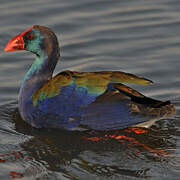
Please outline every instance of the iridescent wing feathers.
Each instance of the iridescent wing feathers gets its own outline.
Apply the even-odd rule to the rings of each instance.
[[[33,104],[35,107],[38,103],[43,101],[44,99],[54,97],[60,94],[63,87],[66,87],[72,85],[74,86],[74,91],[81,91],[82,89],[87,91],[87,96],[92,96],[97,97],[102,94],[108,89],[110,84],[117,88],[118,85],[120,91],[123,91],[123,88],[125,89],[126,89],[125,93],[131,94],[133,93],[137,95],[138,96],[144,96],[139,93],[134,91],[129,91],[127,92],[127,88],[123,87],[126,87],[121,85],[123,84],[116,85],[119,83],[131,83],[140,84],[144,85],[153,83],[150,80],[136,76],[132,74],[127,73],[118,71],[112,71],[90,72],[81,72],[63,71],[55,76],[44,84],[39,89],[35,91],[32,97]]]

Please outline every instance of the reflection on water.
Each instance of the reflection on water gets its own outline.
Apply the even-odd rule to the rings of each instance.
[[[151,179],[179,179],[180,168],[180,122],[180,86],[179,73],[180,65],[179,61],[180,37],[180,0],[141,0],[137,1],[125,0],[118,1],[98,0],[84,0],[70,1],[46,0],[26,1],[20,0],[11,2],[0,0],[0,15],[1,19],[0,38],[0,132],[0,179],[78,179],[134,179],[138,178]],[[90,131],[86,132],[70,132],[59,130],[36,130],[22,121],[17,111],[17,98],[20,84],[34,57],[31,53],[24,52],[4,53],[3,49],[8,40],[14,35],[27,29],[34,24],[39,24],[48,26],[54,30],[58,37],[61,45],[61,61],[56,68],[56,72],[65,69],[80,71],[115,70],[120,70],[133,73],[153,80],[155,84],[148,86],[132,86],[149,96],[163,100],[171,99],[178,111],[174,117],[157,122],[151,129],[127,129],[119,131],[105,132]]]
[[[179,132],[175,119],[167,120],[163,120],[158,123],[149,130],[136,128],[126,129],[119,131],[99,132],[95,131],[81,132],[71,132],[59,130],[45,129],[38,130],[31,127],[21,119],[17,110],[17,102],[13,101],[1,106],[2,112],[0,116],[2,120],[6,120],[6,127],[2,127],[0,133],[1,136],[7,138],[1,141],[0,154],[0,163],[2,166],[1,170],[4,174],[4,177],[23,177],[45,179],[58,179],[65,178],[70,179],[99,178],[115,178],[125,177],[127,178],[134,177],[138,178],[165,177],[170,173],[176,176],[178,172],[169,168],[169,167],[178,169],[177,165],[179,157],[174,154],[176,154],[177,138],[174,136],[178,136]],[[167,174],[160,174],[165,171]],[[9,120],[6,119],[7,116]]]

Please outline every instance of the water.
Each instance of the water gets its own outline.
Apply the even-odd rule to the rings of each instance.
[[[21,0],[11,1],[0,0],[0,17],[1,21],[0,36],[0,138],[0,179],[13,179],[17,178],[28,179],[117,179],[179,179],[180,171],[180,82],[179,74],[180,62],[180,0],[140,0],[136,1],[126,0],[75,0],[60,0],[47,0],[25,1]],[[139,134],[125,131],[105,132],[66,132],[59,130],[35,130],[23,122],[19,116],[17,109],[17,100],[20,84],[34,57],[30,52],[19,52],[7,53],[3,52],[3,48],[10,38],[27,29],[35,24],[45,25],[52,28],[57,35],[61,46],[61,61],[56,68],[56,72],[66,69],[81,71],[114,70],[119,70],[133,73],[153,80],[155,84],[148,86],[131,86],[149,96],[163,100],[169,99],[176,106],[177,112],[175,116],[157,122],[148,132]]]

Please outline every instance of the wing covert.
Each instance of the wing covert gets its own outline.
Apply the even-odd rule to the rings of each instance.
[[[55,76],[47,82],[44,85],[34,92],[33,97],[32,95],[33,105],[35,106],[40,102],[47,98],[55,97],[56,96],[60,94],[61,92],[62,87],[65,87],[70,85],[73,84],[74,88],[74,92],[71,93],[73,93],[77,92],[80,99],[82,97],[78,94],[86,92],[87,99],[88,98],[93,96],[92,101],[98,96],[102,94],[108,89],[108,85],[114,83],[119,83],[123,82],[128,83],[145,84],[144,85],[153,83],[150,80],[136,76],[132,74],[127,73],[118,71],[112,71],[90,72],[81,72],[63,71]],[[83,98],[85,98],[84,95]]]
[[[60,93],[61,87],[70,85],[72,82],[72,77],[68,71],[65,71],[58,74],[48,81],[41,87],[37,90],[34,93],[32,97],[33,104],[35,107],[38,103],[39,102],[43,101],[46,98],[50,98],[56,96]]]

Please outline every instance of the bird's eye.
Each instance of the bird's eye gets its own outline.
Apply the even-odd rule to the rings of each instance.
[[[30,40],[34,39],[34,36],[31,34],[30,34],[26,37]]]

